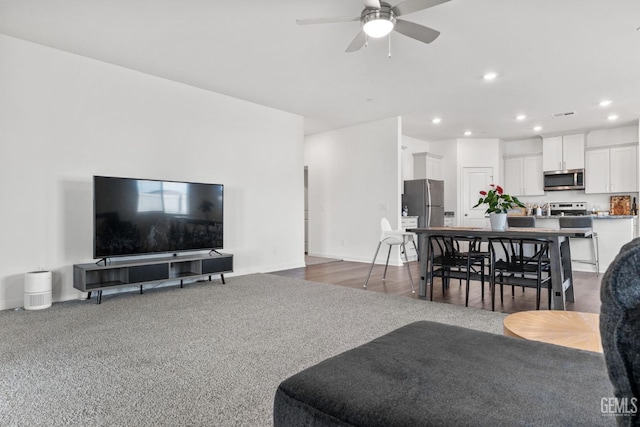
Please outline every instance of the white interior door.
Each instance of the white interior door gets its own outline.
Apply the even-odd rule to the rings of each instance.
[[[463,173],[462,181],[463,185],[462,192],[462,225],[473,227],[487,227],[488,219],[484,218],[487,207],[483,205],[473,208],[476,204],[481,196],[479,193],[482,190],[488,190],[490,184],[493,183],[493,167],[470,167],[468,168],[463,168],[462,175]]]

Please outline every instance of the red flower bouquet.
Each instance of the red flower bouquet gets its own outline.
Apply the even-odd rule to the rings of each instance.
[[[503,188],[498,185],[492,184],[491,183],[489,191],[480,190],[480,195],[482,196],[474,207],[474,208],[484,204],[489,205],[485,213],[506,213],[515,206],[522,207],[526,207],[516,198],[504,193]]]

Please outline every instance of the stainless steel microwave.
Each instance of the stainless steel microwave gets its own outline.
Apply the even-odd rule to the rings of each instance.
[[[570,190],[584,190],[584,169],[574,169],[572,170],[550,171],[544,172],[544,190],[547,191]]]

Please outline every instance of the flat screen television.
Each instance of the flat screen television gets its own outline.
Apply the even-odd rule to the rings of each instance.
[[[223,185],[202,183],[166,181],[116,177],[94,176],[93,181],[94,211],[94,258],[189,251],[219,249],[223,248]]]

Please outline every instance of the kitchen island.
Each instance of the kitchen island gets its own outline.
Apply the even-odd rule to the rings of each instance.
[[[593,215],[593,232],[598,234],[600,273],[604,273],[608,267],[615,258],[622,246],[630,241],[637,236],[637,216],[625,215],[617,215],[597,216]],[[578,239],[571,239],[571,249],[572,259],[579,259],[583,260],[592,258],[592,251],[591,242],[587,239]],[[536,216],[536,227],[552,229],[559,229],[559,216]],[[574,271],[587,271],[595,272],[595,267],[591,265],[575,262],[571,264]]]

